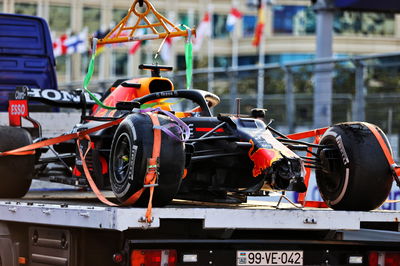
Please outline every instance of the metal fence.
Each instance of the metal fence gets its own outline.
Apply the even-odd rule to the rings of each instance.
[[[214,108],[214,113],[235,112],[235,98],[241,98],[241,111],[245,113],[256,107],[268,109],[268,118],[274,119],[274,126],[285,132],[291,132],[313,128],[313,107],[319,96],[314,94],[314,76],[317,71],[330,72],[333,80],[332,99],[332,123],[347,121],[367,121],[378,125],[388,134],[393,148],[395,157],[398,158],[398,142],[400,131],[400,53],[365,56],[361,56],[312,60],[281,64],[270,64],[255,66],[245,66],[194,70],[193,83],[192,88],[212,91],[221,97],[221,104]],[[173,80],[176,89],[186,89],[185,71],[179,71],[165,75]],[[113,82],[114,80],[93,81],[91,87],[95,91],[105,91]],[[59,86],[63,89],[67,88],[72,89],[79,87],[80,83],[70,83]]]

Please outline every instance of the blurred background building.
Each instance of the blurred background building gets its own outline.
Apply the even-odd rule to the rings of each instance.
[[[315,59],[316,43],[316,15],[310,0],[268,0],[264,12],[264,33],[259,46],[252,45],[258,18],[257,0],[152,0],[153,6],[174,23],[197,27],[206,21],[207,13],[211,27],[210,33],[194,53],[195,74],[193,88],[211,90],[224,99],[214,112],[229,112],[234,110],[234,99],[241,96],[243,112],[260,105],[269,109],[268,118],[275,118],[274,126],[286,131],[305,129],[313,126],[314,75],[316,71],[315,64],[305,62],[297,65],[286,65],[291,62]],[[359,118],[378,125],[391,136],[397,158],[400,118],[400,15],[394,13],[335,11],[333,30],[334,34],[333,47],[334,58],[344,60],[333,63],[332,123],[354,120]],[[56,55],[58,81],[61,89],[72,89],[81,87],[90,56],[87,39],[88,35],[102,36],[125,16],[133,0],[0,0],[0,11],[40,16],[47,20],[51,28]],[[102,92],[118,78],[127,78],[145,74],[137,70],[140,63],[157,63],[175,66],[173,77],[176,88],[185,88],[184,70],[185,66],[184,39],[177,39],[165,46],[161,56],[155,61],[154,55],[162,41],[147,42],[99,48],[91,89]],[[233,8],[240,14],[233,28],[227,27],[228,17]],[[366,58],[354,61],[355,55],[387,54],[391,56]],[[263,68],[260,73],[260,62]]]
[[[208,60],[213,59],[212,65],[216,67],[232,66],[232,41],[237,38],[238,42],[238,65],[252,65],[258,62],[258,48],[252,45],[252,41],[257,20],[257,9],[253,6],[256,1],[246,0],[152,0],[157,10],[176,23],[182,23],[191,27],[199,25],[206,12],[210,12],[212,24],[212,40],[203,42],[200,50],[195,53],[195,67],[209,67]],[[65,34],[69,35],[81,33],[87,27],[89,34],[103,33],[125,16],[127,10],[134,1],[128,0],[0,0],[0,12],[35,15],[45,18],[48,22],[53,33],[53,41]],[[316,18],[310,0],[275,0],[266,8],[265,35],[265,63],[280,63],[314,58]],[[400,15],[385,13],[365,13],[347,11],[335,13],[334,30],[335,35],[333,47],[336,56],[345,56],[357,54],[365,54],[395,52],[400,50]],[[136,75],[138,74],[137,66],[139,62],[153,63],[152,56],[158,48],[158,42],[144,44],[134,53],[129,53],[130,47],[124,46],[107,49],[99,55],[98,65],[95,78],[104,80]],[[86,70],[88,54],[84,53],[57,56],[58,78],[60,83],[82,80]],[[169,55],[161,58],[160,63],[172,65],[177,69],[184,69],[184,41],[174,41]],[[243,15],[236,25],[235,34],[229,32],[226,26],[227,18],[233,6]],[[212,46],[212,57],[209,56],[209,46]]]

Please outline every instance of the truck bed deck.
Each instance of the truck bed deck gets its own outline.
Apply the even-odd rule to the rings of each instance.
[[[240,204],[229,204],[209,203],[180,200],[175,200],[169,205],[159,208],[153,208],[154,222],[148,226],[140,221],[146,212],[146,208],[132,207],[109,207],[99,202],[91,192],[54,192],[31,192],[21,199],[0,199],[0,211],[2,220],[9,221],[59,226],[114,230],[123,231],[128,229],[151,228],[158,228],[163,220],[201,220],[205,229],[260,229],[269,230],[273,229],[296,230],[360,230],[363,223],[391,223],[398,226],[400,218],[400,211],[384,211],[378,210],[366,212],[344,211],[336,211],[329,209],[299,208],[287,203],[281,203],[277,209],[276,202],[258,201],[252,201]],[[104,192],[106,196],[112,199],[111,193]]]

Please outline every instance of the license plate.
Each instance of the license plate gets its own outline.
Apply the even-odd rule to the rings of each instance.
[[[266,266],[275,265],[303,265],[303,251],[237,251],[237,265],[243,266],[256,265]]]

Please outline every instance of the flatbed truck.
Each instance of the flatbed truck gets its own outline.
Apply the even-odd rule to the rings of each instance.
[[[304,208],[287,204],[276,206],[276,202],[252,201],[243,204],[223,204],[176,200],[166,207],[153,209],[153,221],[150,225],[143,220],[145,208],[125,207],[109,207],[98,203],[91,192],[31,192],[22,199],[0,199],[0,265],[6,266],[23,265],[217,265],[394,265],[400,265],[400,235],[399,228],[400,212],[379,210],[367,212],[343,211],[335,211],[328,209]]]

